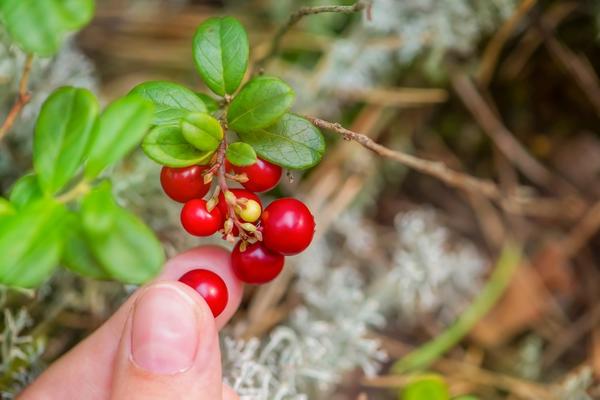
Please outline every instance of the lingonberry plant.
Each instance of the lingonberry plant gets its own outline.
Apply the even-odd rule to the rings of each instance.
[[[270,191],[280,182],[283,168],[306,169],[316,164],[322,157],[325,146],[321,133],[311,122],[290,112],[295,96],[291,87],[278,78],[269,76],[253,76],[242,86],[249,62],[249,46],[246,31],[236,19],[226,17],[209,19],[199,26],[193,40],[193,55],[197,69],[206,86],[220,98],[214,99],[206,94],[198,94],[175,83],[160,81],[145,82],[134,88],[131,93],[144,97],[156,105],[153,126],[143,141],[142,148],[149,157],[162,165],[161,184],[166,194],[172,199],[182,203],[181,222],[187,232],[196,236],[209,236],[218,232],[225,240],[236,243],[232,256],[232,266],[239,279],[247,283],[260,284],[274,279],[283,268],[284,256],[297,254],[309,246],[314,233],[315,222],[308,208],[297,199],[277,199],[263,210],[262,202],[255,192]],[[211,280],[208,276],[198,275],[193,286],[204,278]],[[214,182],[214,189],[208,195],[208,187]],[[245,188],[230,188],[231,183]]]

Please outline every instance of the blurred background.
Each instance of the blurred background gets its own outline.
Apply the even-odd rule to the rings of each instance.
[[[245,399],[402,399],[402,389],[415,376],[400,372],[397,361],[439,335],[448,339],[430,367],[454,397],[469,394],[481,399],[600,399],[600,262],[600,134],[600,85],[597,74],[600,57],[600,5],[597,1],[485,0],[375,0],[361,13],[306,16],[283,37],[280,53],[263,63],[264,72],[285,78],[297,92],[296,112],[338,122],[387,146],[425,159],[441,161],[455,170],[497,182],[504,196],[521,200],[499,204],[475,192],[464,192],[328,133],[328,150],[322,163],[306,173],[292,173],[269,198],[290,194],[306,200],[317,220],[318,238],[305,254],[290,259],[278,280],[261,288],[247,288],[242,307],[222,336],[225,379]],[[126,93],[140,81],[162,79],[178,82],[199,90],[204,88],[192,62],[191,43],[197,24],[214,15],[234,15],[249,30],[252,61],[267,56],[276,30],[300,7],[328,4],[352,5],[353,1],[328,0],[300,1],[98,0],[94,21],[69,40],[54,59],[36,59],[31,79],[32,98],[10,135],[0,145],[0,192],[6,193],[14,181],[31,167],[32,128],[41,103],[53,89],[66,84],[91,88],[105,103]],[[36,292],[0,290],[3,318],[0,324],[0,388],[9,399],[47,366],[101,324],[133,289],[116,283],[86,280],[62,270]],[[158,178],[160,168],[138,151],[111,172],[120,202],[141,216],[158,234],[170,255],[209,241],[187,236],[179,224],[179,206],[163,195]],[[0,29],[0,115],[4,116],[14,100],[24,57]],[[509,278],[491,272],[506,267],[499,256],[507,252],[507,242],[523,250]],[[458,330],[455,323],[476,315],[474,329]],[[498,302],[489,293],[509,281],[508,287]],[[483,301],[494,307],[487,313],[472,310]]]

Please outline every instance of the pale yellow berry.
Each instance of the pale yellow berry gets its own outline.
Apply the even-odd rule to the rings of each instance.
[[[252,199],[248,199],[244,205],[240,207],[238,214],[244,221],[252,223],[256,221],[260,218],[261,214],[261,207],[259,203]]]

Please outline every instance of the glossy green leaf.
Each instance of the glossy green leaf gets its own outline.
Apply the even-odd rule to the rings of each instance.
[[[85,171],[86,179],[94,178],[107,167],[117,162],[140,143],[153,120],[153,104],[138,95],[130,95],[119,99],[109,105],[100,116],[94,127],[90,144],[89,156]]]
[[[281,166],[292,169],[305,169],[315,165],[320,161],[325,151],[325,141],[320,131],[309,121],[292,113],[287,113],[273,125],[268,127],[249,132],[238,132],[240,139],[252,146],[260,157]]]
[[[121,208],[117,208],[111,211],[115,224],[108,233],[99,233],[86,231],[87,242],[94,257],[102,270],[106,271],[111,277],[125,283],[142,284],[155,276],[160,270],[165,260],[164,253],[161,244],[151,230],[133,214]]]
[[[223,130],[218,120],[206,113],[191,113],[181,120],[181,131],[184,138],[192,145],[199,150],[211,152],[216,150],[223,138]]]
[[[220,108],[218,101],[208,95],[203,93],[197,92],[196,95],[203,101],[206,106],[208,113],[212,113],[216,111]]]
[[[230,104],[227,116],[230,128],[237,132],[248,132],[267,127],[273,124],[289,110],[294,100],[295,95],[291,87],[281,80],[274,77],[263,76],[252,79],[244,86]]]
[[[11,37],[25,52],[47,57],[57,52],[66,33],[79,29],[89,22],[93,15],[94,9],[94,0],[1,0],[0,5],[0,17]]]
[[[216,17],[208,19],[199,26],[194,36],[193,43],[193,53],[196,66],[204,83],[214,92],[219,95],[232,94],[239,86],[247,69],[249,56],[249,44],[247,34],[244,28],[235,18],[229,17],[220,18]]]
[[[241,142],[236,142],[231,144],[227,146],[226,156],[227,160],[232,164],[238,166],[247,166],[256,163],[257,159],[256,153],[253,148],[249,145],[245,143]]]
[[[108,181],[104,181],[87,194],[83,199],[81,205],[81,226],[88,232],[93,232],[97,234],[109,233],[115,224],[115,210],[119,207],[113,197],[111,185]]]
[[[179,123],[179,120],[191,112],[204,112],[208,111],[204,101],[192,91],[182,86],[175,83],[164,81],[148,81],[138,85],[130,92],[146,98],[154,104],[154,124],[159,125]]]
[[[0,283],[10,286],[21,287],[33,287],[37,286],[47,279],[58,264],[63,244],[63,228],[67,211],[64,206],[51,199],[44,199],[30,204],[15,214],[0,220]]]
[[[198,164],[206,164],[210,162],[213,152],[202,152],[191,145],[183,136],[179,126],[157,126],[152,129],[145,138],[142,144],[142,148],[147,156],[159,164],[171,167],[183,167]]]
[[[433,374],[425,374],[413,378],[404,388],[401,395],[401,400],[450,400],[450,395],[448,387],[445,381],[441,376]]]
[[[41,199],[43,195],[38,182],[36,174],[27,174],[18,179],[11,188],[9,199],[13,206],[18,210],[24,207],[35,200]]]
[[[3,217],[12,215],[16,213],[16,211],[14,207],[10,202],[10,201],[2,197],[0,197],[0,218]]]
[[[69,214],[70,220],[68,227],[68,234],[65,238],[65,243],[61,260],[63,265],[77,274],[95,279],[110,279],[110,275],[106,272],[98,262],[92,252],[88,243],[83,229],[77,215]]]
[[[91,132],[98,114],[98,104],[94,95],[89,90],[70,87],[63,87],[52,93],[45,102],[42,107],[36,124],[33,148],[33,162],[40,186],[47,194],[53,194],[62,188],[71,180],[81,165],[88,145]]]

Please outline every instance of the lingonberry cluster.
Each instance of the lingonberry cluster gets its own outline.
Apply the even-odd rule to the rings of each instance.
[[[181,211],[181,224],[186,231],[194,236],[205,237],[218,233],[226,240],[236,243],[231,255],[231,263],[234,273],[241,281],[251,284],[262,284],[272,280],[282,271],[285,256],[295,255],[306,249],[312,241],[315,228],[314,218],[305,204],[295,198],[283,198],[275,200],[265,208],[256,192],[269,191],[277,185],[282,175],[282,168],[258,157],[255,163],[245,167],[235,166],[224,160],[217,160],[210,166],[195,165],[181,168],[162,167],[160,179],[164,191],[171,199],[184,204]],[[213,272],[199,269],[188,272],[179,280],[194,288],[205,298],[215,317],[223,311],[227,302],[227,289],[222,279]],[[215,172],[219,178],[219,183],[207,200]],[[243,188],[228,188],[226,178],[242,184]]]

